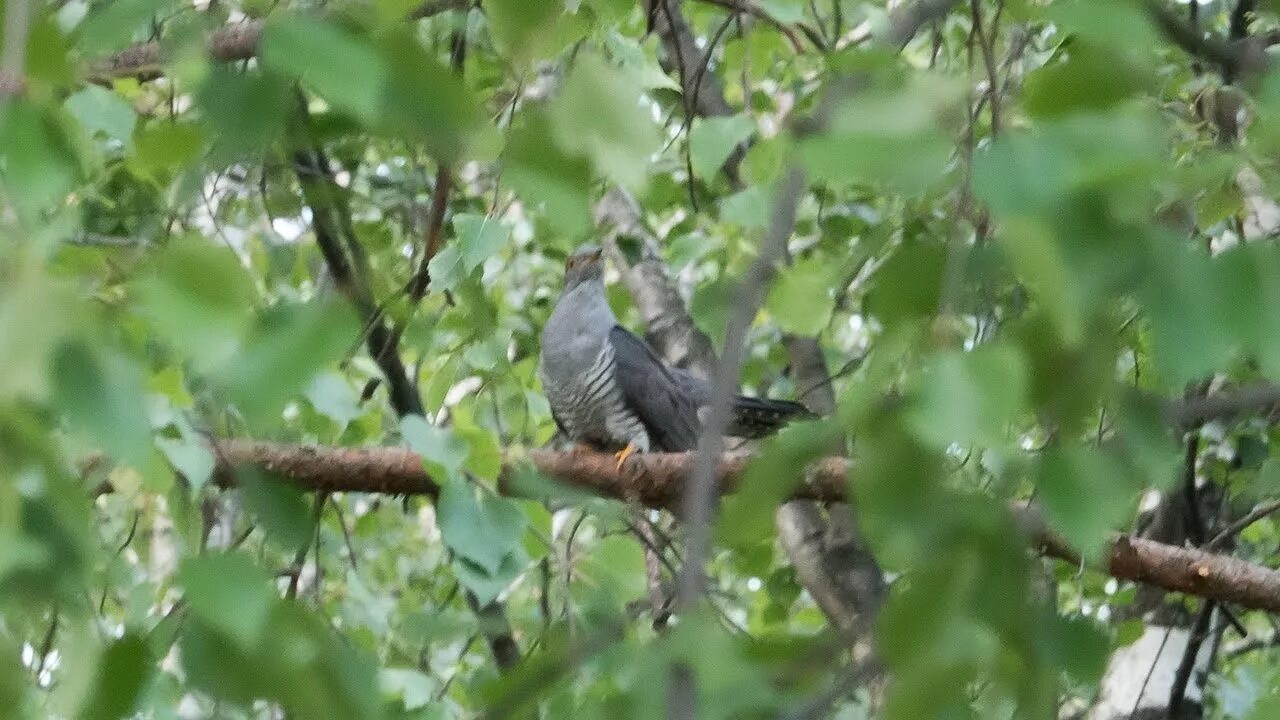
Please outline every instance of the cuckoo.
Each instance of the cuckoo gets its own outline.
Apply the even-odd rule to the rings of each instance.
[[[605,299],[602,252],[595,246],[583,246],[566,259],[563,290],[542,333],[539,371],[556,424],[571,441],[602,450],[616,451],[619,469],[632,452],[684,452],[697,447],[703,420],[712,401],[711,384],[683,370],[667,365],[647,342],[621,326]],[[812,417],[803,404],[787,401],[739,396],[732,398],[732,412],[726,435],[755,439],[776,431],[792,419]]]

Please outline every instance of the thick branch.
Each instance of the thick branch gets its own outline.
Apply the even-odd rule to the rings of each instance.
[[[88,74],[93,81],[104,82],[117,78],[132,77],[141,80],[151,80],[163,76],[164,47],[161,41],[151,41],[132,46],[93,64]],[[257,56],[264,26],[262,20],[252,20],[221,27],[210,35],[208,43],[209,54],[214,60],[225,62],[246,60]],[[411,21],[426,18],[446,11],[465,8],[468,0],[432,0],[423,3],[409,13],[407,19]]]
[[[218,459],[217,481],[224,486],[233,484],[235,467],[256,467],[282,476],[305,490],[333,492],[342,491],[433,495],[438,489],[416,454],[401,448],[329,448],[233,440],[218,442],[214,451]],[[1118,534],[1104,555],[1106,572],[1119,579],[1135,581],[1254,609],[1280,611],[1280,571],[1248,563],[1239,559]],[[544,474],[557,481],[602,496],[620,499],[632,498],[648,507],[669,508],[677,504],[695,462],[694,453],[638,455],[635,460],[644,466],[643,474],[619,468],[612,455],[586,452],[533,451],[527,458]],[[829,457],[810,465],[792,497],[825,501],[846,501],[852,465],[846,458]],[[1013,511],[1031,546],[1047,555],[1076,563],[1080,555],[1062,538],[1047,528],[1034,510],[1018,506]],[[751,459],[743,454],[727,454],[718,463],[716,479],[720,492],[733,492]],[[516,460],[509,457],[500,487],[505,494],[517,492],[511,481]]]

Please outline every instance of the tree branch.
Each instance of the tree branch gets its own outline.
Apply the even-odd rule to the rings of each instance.
[[[162,41],[157,40],[136,44],[91,65],[87,76],[92,82],[109,83],[112,79],[131,77],[143,81],[156,79],[163,76],[164,47]],[[208,53],[214,60],[225,62],[247,60],[257,55],[265,23],[260,20],[250,20],[245,22],[227,25],[213,32],[208,41]],[[447,11],[467,8],[469,0],[431,0],[421,4],[408,13],[406,20],[413,21],[427,18]]]
[[[223,487],[235,485],[235,470],[251,466],[278,475],[306,491],[436,495],[440,486],[428,475],[419,456],[404,448],[333,448],[241,440],[219,440],[213,449],[217,462],[215,481]],[[1112,576],[1254,609],[1280,611],[1280,571],[1200,550],[1178,547],[1127,535],[1115,535],[1102,557],[1104,570]],[[634,456],[645,472],[639,473],[618,466],[611,453],[534,451],[524,457],[507,456],[498,489],[505,494],[526,496],[532,493],[518,482],[517,468],[527,461],[552,480],[596,495],[624,501],[632,499],[648,507],[669,509],[676,506],[695,461],[695,453],[653,453]],[[856,481],[853,464],[847,458],[827,457],[808,466],[790,497],[831,502],[847,502],[850,480]],[[1032,549],[1077,564],[1081,555],[1060,536],[1049,529],[1035,509],[1020,503],[1010,510]],[[750,461],[749,454],[725,454],[715,466],[715,482],[719,493],[734,492]],[[109,493],[110,485],[99,489]]]

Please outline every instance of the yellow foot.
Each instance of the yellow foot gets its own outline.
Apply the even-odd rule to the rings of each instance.
[[[624,449],[614,454],[614,456],[617,460],[616,469],[620,471],[627,459],[637,452],[637,447],[633,444],[629,443]]]

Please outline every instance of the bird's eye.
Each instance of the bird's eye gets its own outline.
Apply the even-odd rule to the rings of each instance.
[[[567,260],[566,267],[566,268],[571,269],[574,267],[575,263],[575,259],[571,257]]]

